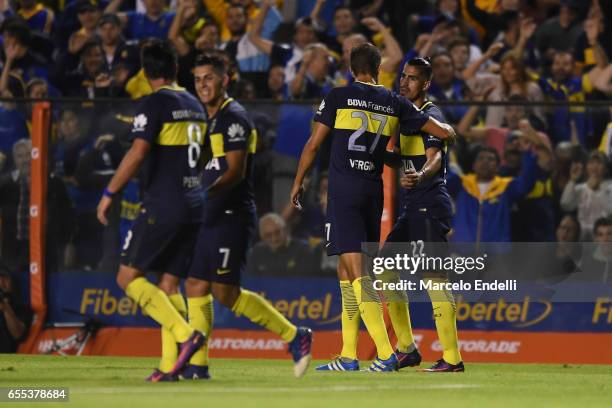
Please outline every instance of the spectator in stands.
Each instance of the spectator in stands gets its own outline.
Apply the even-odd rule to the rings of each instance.
[[[492,59],[496,62],[501,62],[501,58],[509,52],[513,52],[517,57],[526,61],[527,65],[534,67],[538,66],[539,60],[538,55],[535,51],[531,38],[537,27],[535,23],[532,19],[526,17],[522,17],[518,12],[512,11],[502,14],[503,25],[503,29],[494,40],[503,44],[503,49]]]
[[[304,53],[302,61],[295,77],[289,85],[290,95],[292,99],[321,99],[332,89],[333,85],[331,78],[329,75],[332,62],[332,58],[326,46],[321,43],[316,43],[307,47]]]
[[[504,117],[500,127],[496,126],[472,126],[479,112],[479,107],[475,105],[469,107],[459,123],[457,129],[459,134],[465,137],[468,141],[481,143],[495,148],[500,156],[504,156],[504,150],[507,144],[507,140],[513,132],[520,130],[520,124],[522,120],[527,119],[529,125],[537,129],[539,122],[537,117],[528,114],[528,109],[524,105],[525,99],[517,95],[512,97],[507,101],[514,104],[505,106],[503,113]],[[545,134],[539,131],[538,136],[548,145],[550,145],[549,137]],[[486,97],[486,91],[484,95],[475,95],[473,100],[479,101]]]
[[[469,89],[464,81],[455,76],[455,70],[451,56],[446,51],[433,56],[431,59],[432,70],[433,76],[431,85],[428,92],[429,99],[436,101],[461,101],[466,99],[469,93]],[[446,118],[449,123],[458,123],[468,110],[467,106],[441,106],[442,110]]]
[[[232,34],[232,38],[221,46],[237,63],[239,69],[243,76],[249,75],[247,79],[257,82],[261,82],[265,77],[265,73],[268,69],[270,63],[269,56],[257,48],[246,33],[247,29],[247,9],[238,4],[233,4],[226,10],[227,26]],[[262,10],[252,22],[252,29],[259,30],[263,39],[268,40],[272,38],[272,35],[278,26],[281,18],[274,17],[271,23],[269,17],[273,15],[278,15],[278,11],[273,7],[269,1],[265,1],[262,5]],[[273,26],[265,27],[266,21]]]
[[[175,13],[171,11],[165,11],[165,0],[144,0],[145,11],[144,13],[136,11],[122,12],[117,13],[118,16],[126,28],[127,38],[137,40],[154,37],[152,38],[166,39]],[[112,0],[105,9],[103,13],[113,13],[117,12],[124,0]]]
[[[179,42],[188,47],[193,45],[198,37],[202,28],[208,21],[202,16],[201,7],[201,2],[194,0],[180,0],[178,3],[177,9],[169,31],[168,38],[172,40],[174,38],[173,43]]]
[[[577,279],[585,283],[589,283],[595,285],[612,282],[612,217],[608,215],[597,219],[594,223],[592,234],[593,240],[596,244],[588,247],[593,249],[584,255],[580,265],[581,273],[575,275],[571,278]]]
[[[13,145],[13,155],[14,169],[0,178],[0,212],[2,216],[2,237],[0,237],[2,258],[10,269],[21,273],[29,270],[29,236],[30,194],[30,170],[32,145],[30,139],[21,139]],[[63,182],[52,173],[48,179],[47,203],[48,209],[46,235],[47,249],[46,254],[47,270],[54,273],[63,262],[64,252],[72,233],[73,225],[73,214],[71,204]]]
[[[242,6],[246,13],[247,26],[253,24],[255,20],[261,13],[265,13],[264,20],[261,22],[262,30],[261,34],[262,38],[271,39],[274,32],[281,22],[281,16],[276,10],[271,11],[275,2],[270,0],[265,0],[261,1],[260,9],[254,0],[239,0],[232,2],[227,2],[223,0],[203,0],[208,12],[221,28],[221,41],[229,41],[233,35],[232,30],[229,26],[230,22],[227,15],[230,7],[236,4]]]
[[[6,167],[10,166],[12,162],[11,156],[14,143],[20,139],[29,138],[29,131],[27,127],[27,122],[23,109],[18,109],[19,105],[4,100],[0,105],[0,172],[4,171]],[[24,96],[23,84],[19,78],[9,74],[10,64],[4,66],[0,80],[0,97],[5,98],[20,98]]]
[[[589,16],[584,22],[580,33],[577,40],[573,45],[573,50],[577,68],[583,72],[588,72],[592,67],[596,65],[595,56],[595,52],[602,51],[595,46],[600,42],[594,42],[593,33],[597,39],[606,31],[605,21],[604,16],[600,10],[596,8],[592,8],[589,12]],[[606,53],[610,56],[610,45],[602,41],[600,45],[606,46]],[[608,39],[610,38],[608,33]]]
[[[516,178],[502,177],[498,175],[500,160],[498,152],[490,147],[482,147],[477,151],[473,166],[473,173],[465,175],[458,175],[451,172],[448,179],[448,185],[449,193],[454,197],[456,205],[456,212],[452,220],[453,234],[452,239],[457,242],[511,242],[511,209],[513,204],[532,190],[539,171],[536,161],[536,157],[529,150],[524,150],[521,174]],[[539,143],[539,139],[534,139],[532,143]],[[523,149],[528,149],[529,145],[523,145]]]
[[[334,10],[333,17],[333,28],[332,35],[324,35],[323,42],[327,45],[330,50],[338,55],[342,53],[343,43],[345,39],[356,31],[357,25],[357,20],[352,9],[347,6],[339,6]],[[325,25],[319,18],[319,14],[326,0],[317,0],[310,15],[311,19],[316,22],[319,27],[325,29]]]
[[[531,81],[524,66],[522,58],[517,57],[514,52],[508,52],[502,58],[500,64],[501,71],[499,81],[489,96],[488,101],[508,101],[512,95],[519,95],[529,101],[534,102],[538,102],[543,100],[543,95],[541,90],[535,82]],[[503,120],[504,114],[504,106],[489,106],[487,109],[486,122],[487,126],[500,126]],[[543,116],[541,107],[535,107],[533,110],[534,114],[543,122]]]
[[[3,22],[0,32],[2,34],[4,55],[3,56],[4,69],[8,69],[12,73],[20,78],[24,83],[35,77],[48,78],[48,69],[46,65],[47,61],[41,56],[30,49],[30,44],[32,36],[28,26],[16,19],[8,19]]]
[[[313,254],[308,244],[300,240],[291,238],[285,222],[278,214],[269,213],[259,219],[259,232],[262,242],[257,243],[252,249],[248,257],[247,266],[249,274],[259,276],[290,277],[305,277],[315,275],[317,270],[316,265],[313,261]]]
[[[181,16],[181,10],[180,7],[169,33],[169,38],[176,48],[179,59],[178,63],[179,67],[177,76],[179,85],[186,88],[195,94],[194,81],[192,70],[195,64],[196,56],[200,53],[219,49],[220,45],[219,28],[214,22],[208,21],[202,25],[194,41],[190,43],[183,38],[178,29]]]
[[[377,17],[368,17],[361,20],[361,22],[373,35],[375,44],[380,47],[382,46],[381,58],[381,65],[378,79],[378,83],[389,89],[391,89],[396,78],[399,66],[402,59],[402,51],[399,44],[389,28],[384,25]],[[350,57],[350,48],[349,55]]]
[[[565,214],[562,218],[556,230],[556,238],[558,242],[566,242],[573,243],[580,242],[581,228],[580,224],[578,220],[574,215],[570,214]]]
[[[589,93],[594,90],[592,84],[599,80],[599,76],[602,72],[602,68],[594,68],[588,73],[578,76],[574,76],[575,66],[573,56],[569,51],[555,51],[552,58],[551,77],[538,76],[538,83],[544,94],[550,100],[573,102],[584,101]],[[574,135],[577,139],[571,142],[585,145],[588,128],[588,120],[585,109],[562,107],[556,107],[547,116],[548,127],[556,142],[571,140]],[[575,126],[575,135],[571,132]],[[604,69],[607,63],[603,62]]]
[[[220,36],[218,27],[213,21],[205,19],[199,15],[199,4],[193,0],[184,0],[179,2],[176,14],[169,31],[168,38],[173,44],[177,50],[178,55],[182,57],[190,53],[191,50],[196,49],[202,50],[207,49],[218,49]]]
[[[102,96],[120,96],[124,94],[120,84],[114,83],[112,73],[107,70],[104,51],[101,43],[94,40],[85,44],[80,54],[80,63],[77,69],[66,73],[60,73],[60,77],[55,82],[59,86],[65,96],[78,96],[91,99]]]
[[[70,35],[68,43],[68,50],[71,54],[76,55],[81,51],[85,43],[95,38],[101,13],[97,6],[93,4],[90,0],[78,0],[76,7],[77,15],[81,28]]]
[[[549,18],[538,28],[534,35],[534,44],[541,55],[547,59],[553,52],[564,51],[568,52],[571,51],[579,36],[582,30],[577,17],[577,12],[576,7],[578,3],[574,0],[561,0],[561,4],[558,15]]]
[[[349,36],[343,41],[342,57],[340,63],[340,69],[335,72],[334,78],[335,86],[343,86],[352,82],[353,78],[350,69],[350,52],[353,48],[368,42],[367,38],[363,34],[357,33]]]
[[[478,33],[482,40],[483,44],[487,45],[493,42],[504,25],[504,14],[508,12],[515,12],[519,10],[520,0],[503,0],[495,2],[491,1],[487,2],[489,7],[483,7],[473,0],[461,1],[462,9],[462,14],[468,24],[470,24]]]
[[[37,31],[49,35],[53,27],[55,16],[53,11],[42,4],[44,3],[33,0],[19,0],[18,14],[28,25],[32,31]]]
[[[127,43],[122,35],[121,23],[119,17],[115,14],[103,14],[98,23],[98,32],[104,53],[104,60],[106,64],[106,71],[111,72],[116,86],[120,87],[124,86],[128,78],[136,73],[140,65],[138,47]]]
[[[605,155],[597,150],[590,153],[586,166],[586,182],[579,182],[583,176],[584,166],[581,162],[576,162],[572,163],[570,171],[570,180],[566,185],[561,198],[561,208],[565,211],[577,211],[577,217],[582,227],[581,239],[587,241],[591,240],[592,233],[595,221],[600,218],[612,214],[612,181],[607,178],[608,166],[608,161]]]
[[[28,307],[17,301],[16,291],[14,289],[13,280],[7,268],[0,265],[0,353],[15,353],[19,344],[26,337],[32,319],[31,312]]]
[[[284,67],[280,65],[276,65],[271,67],[268,73],[267,86],[268,86],[266,95],[265,93],[266,98],[278,101],[281,101],[286,99],[288,93],[287,86],[285,82],[285,74]]]
[[[308,45],[315,43],[317,40],[315,28],[312,19],[308,17],[299,20],[294,24],[295,30],[293,37],[293,45],[277,43],[263,37],[261,30],[263,25],[258,23],[261,19],[257,20],[249,30],[248,35],[252,43],[262,52],[270,56],[271,64],[285,66],[285,81],[290,84],[295,77],[303,56],[304,51]],[[261,14],[265,16],[269,9],[264,2],[264,7],[262,7]]]

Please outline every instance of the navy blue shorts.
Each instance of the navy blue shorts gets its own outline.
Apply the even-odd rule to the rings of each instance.
[[[383,209],[383,196],[378,197],[363,195],[328,198],[325,232],[327,253],[329,256],[347,253],[362,253],[362,243],[369,242],[380,242],[380,228]]]
[[[194,255],[187,276],[202,280],[231,285],[240,285],[241,276],[246,268],[247,253],[255,235],[256,214],[232,214],[221,215],[213,224],[203,224],[200,228],[195,246]]]
[[[426,211],[421,211],[404,214],[399,217],[388,236],[385,242],[412,242],[416,241],[431,242],[448,242],[447,234],[451,231],[450,223],[450,219],[431,218]]]
[[[120,264],[143,271],[154,271],[172,274],[178,276],[185,273],[190,263],[200,223],[182,223],[159,220],[142,208],[139,214],[125,237],[121,251]]]

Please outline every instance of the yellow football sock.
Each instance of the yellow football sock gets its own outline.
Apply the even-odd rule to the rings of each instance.
[[[147,281],[145,277],[139,277],[130,282],[126,289],[126,294],[132,299],[137,302],[146,314],[152,318],[163,327],[171,331],[176,341],[181,343],[187,340],[193,332],[193,330],[174,307],[164,292],[156,286]]]
[[[387,306],[392,325],[398,340],[397,347],[398,351],[406,353],[411,352],[416,348],[414,341],[408,305],[406,302],[398,301],[394,301],[390,302],[387,302]]]
[[[178,344],[171,331],[163,327],[161,329],[161,337],[162,351],[159,369],[163,372],[167,372],[171,371],[175,364],[178,356]],[[186,318],[187,308],[183,296],[179,293],[170,295],[168,297],[171,303],[183,318]]]
[[[213,308],[213,298],[211,294],[207,295],[208,296],[188,298],[189,322],[193,328],[200,331],[206,335],[206,342],[203,347],[194,354],[190,361],[191,364],[202,366],[208,366],[209,362],[209,356],[208,347],[210,336],[212,330],[214,313]]]
[[[433,313],[438,337],[443,349],[443,359],[450,364],[456,364],[462,361],[461,355],[459,349],[456,322],[456,307],[452,293],[448,291],[437,291],[431,290],[427,292],[432,302]],[[446,280],[440,280],[441,283]]]
[[[352,285],[349,280],[340,281],[340,287],[342,299],[342,317],[341,321],[342,325],[342,334],[343,346],[340,356],[353,360],[357,359],[357,348],[359,332],[360,318],[359,308]]]
[[[231,309],[238,317],[244,315],[252,322],[266,328],[272,332],[278,334],[284,341],[289,342],[293,340],[297,333],[297,327],[290,322],[268,302],[264,298],[257,294],[247,290],[241,289],[240,295]]]
[[[389,340],[384,321],[380,299],[372,286],[372,282],[370,276],[366,276],[355,279],[352,284],[361,315],[368,331],[376,346],[378,357],[384,360],[388,359],[394,352]]]

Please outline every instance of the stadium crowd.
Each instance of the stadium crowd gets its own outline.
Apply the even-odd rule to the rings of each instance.
[[[139,208],[139,180],[132,180],[114,209],[111,225],[104,229],[96,220],[95,209],[103,190],[125,152],[135,100],[152,92],[140,68],[139,47],[156,39],[169,39],[179,55],[179,84],[193,92],[192,68],[197,54],[207,52],[221,53],[232,67],[230,95],[244,103],[254,119],[259,134],[255,167],[260,239],[248,259],[251,274],[276,275],[289,271],[302,276],[334,276],[335,260],[324,257],[323,244],[327,189],[325,148],[312,182],[317,185],[303,212],[296,212],[287,202],[299,155],[308,135],[315,107],[330,89],[353,81],[347,64],[350,48],[368,41],[380,47],[383,55],[379,83],[397,91],[402,64],[417,55],[429,57],[434,71],[429,98],[440,103],[447,118],[461,136],[452,150],[448,184],[456,203],[452,239],[471,242],[612,241],[612,180],[609,173],[612,150],[612,107],[604,103],[570,107],[566,102],[607,101],[612,94],[612,2],[601,0],[444,0],[412,2],[397,0],[153,0],[74,1],[0,0],[0,97],[0,174],[1,260],[14,271],[27,269],[30,133],[32,100],[53,98],[53,122],[50,152],[48,248],[49,270],[76,269],[116,270],[120,244]],[[531,160],[528,151],[536,152],[537,159]],[[474,218],[479,218],[478,228],[472,228]]]

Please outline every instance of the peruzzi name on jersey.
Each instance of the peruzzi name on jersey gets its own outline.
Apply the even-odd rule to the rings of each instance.
[[[214,221],[216,217],[228,210],[243,211],[254,211],[253,174],[253,165],[252,154],[256,151],[257,134],[252,121],[243,106],[229,97],[222,105],[219,110],[210,121],[209,135],[212,157],[205,167],[202,180],[204,188],[208,187],[228,169],[226,158],[226,152],[241,150],[247,151],[247,166],[245,178],[231,189],[209,199],[205,206],[205,221]]]
[[[206,133],[206,114],[198,101],[181,87],[163,87],[154,93],[144,98],[140,104],[133,122],[132,137],[144,139],[152,145],[143,169],[145,195],[143,201],[144,208],[153,212],[158,216],[174,220],[198,219],[201,212],[202,198],[202,189],[200,184],[197,165]],[[195,208],[200,210],[197,216]]]
[[[439,171],[433,176],[419,183],[415,188],[409,189],[401,188],[401,203],[402,211],[418,211],[426,207],[431,215],[437,217],[450,217],[452,213],[450,198],[447,191],[445,178],[448,159],[446,143],[440,139],[421,131],[417,128],[412,127],[409,123],[402,123],[400,127],[400,152],[405,168],[409,160],[416,171],[420,170],[427,161],[425,152],[429,148],[437,148],[441,150],[443,157],[442,165]],[[440,109],[428,100],[421,108],[423,112],[441,122],[445,123],[446,121]]]
[[[349,86],[332,89],[320,106],[313,119],[331,128],[331,152],[329,174],[329,193],[330,197],[354,194],[382,195],[382,176],[384,153],[390,137],[398,131],[400,122],[406,122],[418,129],[427,121],[428,116],[418,110],[407,100],[398,96],[381,86],[356,81]]]

